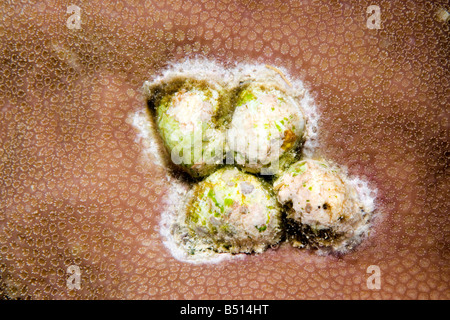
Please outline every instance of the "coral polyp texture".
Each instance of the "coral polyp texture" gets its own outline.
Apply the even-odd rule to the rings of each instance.
[[[0,1],[0,297],[14,299],[407,299],[450,299],[449,205],[448,162],[449,47],[448,0],[389,1],[277,1],[206,0],[92,1]],[[170,234],[161,237],[167,213],[179,212],[175,205],[190,190],[181,180],[171,178],[169,167],[158,153],[168,151],[156,141],[156,125],[149,129],[147,110],[140,88],[150,76],[185,58],[198,55],[225,64],[267,64],[281,68],[293,87],[300,78],[308,90],[300,103],[314,101],[320,114],[315,120],[318,135],[313,139],[314,130],[306,123],[302,154],[316,149],[325,158],[347,168],[349,176],[357,176],[377,187],[377,205],[384,213],[371,229],[371,235],[354,250],[338,258],[332,255],[321,256],[285,243],[276,250],[204,264],[184,263],[168,250]],[[367,8],[372,5],[380,6],[381,29],[367,29]],[[368,266],[378,266],[381,271],[381,287],[375,291],[367,286]],[[79,266],[81,290],[68,289],[69,266]],[[80,8],[80,29],[68,28],[68,21],[75,13],[66,13],[72,3]],[[208,67],[197,71],[196,76],[215,71]],[[312,119],[308,109],[303,108],[305,118]]]

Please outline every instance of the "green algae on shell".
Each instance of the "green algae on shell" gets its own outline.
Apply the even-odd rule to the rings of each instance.
[[[150,101],[153,105],[155,120],[159,132],[173,163],[194,177],[201,177],[210,174],[223,163],[225,138],[224,132],[217,124],[217,118],[221,105],[220,101],[224,93],[223,89],[220,85],[201,81],[185,79],[178,79],[150,89]]]
[[[242,253],[262,252],[270,246],[276,245],[281,239],[283,234],[281,211],[278,203],[269,185],[256,176],[243,172],[239,169],[226,167],[219,170],[195,185],[188,195],[184,212],[179,215],[174,232],[180,243],[186,247],[189,252],[194,253],[201,251],[210,250],[217,252]]]
[[[302,111],[295,99],[276,87],[255,82],[243,85],[237,96],[236,104],[230,125],[226,133],[227,137],[227,155],[234,157],[234,161],[246,171],[266,175],[273,175],[278,173],[295,159],[296,152],[304,137],[306,121]]]
[[[359,197],[355,188],[338,169],[323,161],[309,159],[296,162],[274,182],[274,190],[280,203],[286,206],[286,219],[287,237],[295,247],[317,248],[334,251],[346,251],[359,243],[367,230],[370,217],[370,209],[366,207]]]

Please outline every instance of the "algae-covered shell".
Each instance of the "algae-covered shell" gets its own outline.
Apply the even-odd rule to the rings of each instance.
[[[230,127],[227,132],[227,153],[234,157],[234,161],[247,171],[254,173],[259,173],[267,175],[276,174],[279,169],[279,161],[283,162],[283,157],[292,158],[292,153],[302,140],[305,129],[305,118],[299,105],[294,98],[288,95],[278,88],[271,86],[266,86],[258,82],[254,82],[241,88],[238,92]]]
[[[186,212],[180,216],[179,227],[180,236],[191,251],[212,250],[218,252],[244,253],[262,252],[269,246],[277,244],[281,239],[282,233],[280,208],[275,197],[268,186],[259,178],[235,168],[222,168],[194,186],[188,197]]]
[[[155,91],[154,105],[157,128],[170,155],[172,162],[180,167],[196,178],[210,174],[223,162],[224,154],[225,134],[216,124],[216,116],[220,110],[220,100],[223,93],[222,87],[203,81],[185,80],[167,84]]]
[[[362,234],[366,229],[369,216],[358,196],[356,189],[347,181],[339,170],[326,162],[308,159],[296,162],[279,178],[274,183],[274,190],[280,203],[288,208],[286,218],[288,226],[288,236],[292,241],[294,246],[320,248],[327,247],[338,251],[358,242]]]

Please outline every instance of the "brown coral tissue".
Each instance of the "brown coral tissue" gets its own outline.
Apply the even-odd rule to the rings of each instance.
[[[289,300],[312,299],[444,299],[450,299],[449,246],[449,142],[448,138],[450,93],[449,42],[450,8],[447,1],[379,1],[133,0],[99,1],[68,0],[19,0],[0,3],[0,298],[7,299],[263,299]],[[348,174],[360,177],[377,189],[375,204],[380,213],[367,238],[353,250],[342,255],[323,254],[282,244],[265,252],[209,263],[188,263],[173,256],[161,233],[161,214],[167,207],[172,185],[168,183],[169,169],[154,162],[132,116],[148,108],[141,90],[143,83],[179,61],[200,57],[228,66],[243,63],[268,65],[283,69],[293,79],[301,79],[314,100],[319,112],[317,149],[326,158],[348,168]]]

